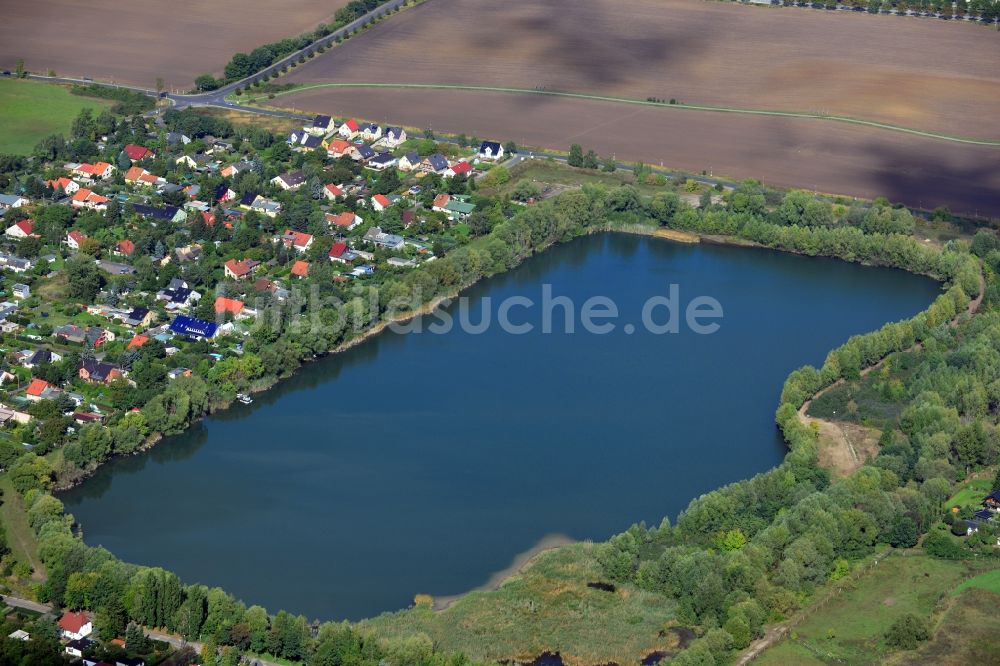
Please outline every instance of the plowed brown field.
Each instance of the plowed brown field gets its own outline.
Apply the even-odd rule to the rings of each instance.
[[[674,98],[693,104],[832,113],[977,138],[1000,139],[1000,35],[985,27],[932,20],[787,8],[752,7],[696,0],[433,0],[405,12],[299,68],[283,80],[291,82],[390,82],[543,88],[638,98]]]
[[[18,58],[23,58],[29,71],[44,73],[51,69],[61,76],[88,77],[153,88],[157,77],[162,77],[170,88],[190,89],[196,76],[206,73],[218,75],[235,52],[248,52],[261,45],[315,29],[319,23],[328,22],[348,0],[283,0],[279,2],[263,0],[134,0],[126,3],[119,0],[13,0],[4,3],[0,15],[0,68],[13,70]]]
[[[454,132],[564,150],[574,142],[622,160],[639,160],[699,172],[705,169],[728,177],[761,179],[772,184],[868,198],[882,196],[917,207],[949,206],[954,212],[1000,217],[1000,148],[959,144],[888,131],[821,120],[728,114],[518,94],[456,91],[375,89],[318,89],[278,98],[273,103],[306,110]]]

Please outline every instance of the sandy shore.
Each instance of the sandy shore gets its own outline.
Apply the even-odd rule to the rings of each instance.
[[[576,541],[563,534],[556,533],[545,536],[529,549],[515,556],[510,565],[492,574],[485,583],[464,593],[434,598],[433,607],[434,611],[442,611],[448,608],[461,598],[471,592],[480,591],[492,591],[497,589],[509,578],[523,572],[538,556],[544,553],[575,542]]]

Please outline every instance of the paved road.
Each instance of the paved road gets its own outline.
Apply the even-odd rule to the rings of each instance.
[[[47,613],[52,612],[53,608],[49,605],[5,595],[0,595],[0,599],[9,606],[21,608],[32,611],[42,613]]]

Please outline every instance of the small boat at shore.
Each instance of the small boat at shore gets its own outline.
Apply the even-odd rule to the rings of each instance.
[[[240,393],[236,395],[236,399],[243,404],[251,404],[253,401],[251,397],[246,394]]]

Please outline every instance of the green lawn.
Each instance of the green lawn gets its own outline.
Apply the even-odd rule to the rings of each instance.
[[[96,113],[108,106],[109,102],[71,94],[65,87],[39,82],[5,78],[0,80],[0,153],[26,154],[30,152],[41,138],[54,133],[68,133],[74,118],[83,108],[90,108]]]
[[[884,643],[883,636],[892,623],[906,612],[928,619],[941,601],[952,594],[956,587],[971,574],[971,562],[941,560],[920,554],[897,554],[882,561],[872,573],[861,578],[793,629],[792,638],[783,641],[764,653],[755,663],[763,665],[844,663],[851,664],[880,664],[887,656],[888,650]]]
[[[0,475],[0,491],[3,495],[0,499],[0,521],[5,529],[8,545],[17,561],[28,563],[34,571],[33,577],[37,579],[42,573],[37,551],[37,540],[27,521],[27,517],[21,497],[11,485],[9,475]]]
[[[989,494],[991,490],[992,478],[985,478],[983,479],[973,479],[962,485],[960,489],[948,501],[946,506],[950,507],[959,506],[959,507],[972,506],[976,508],[981,508],[981,504],[984,497]]]
[[[964,582],[957,587],[955,591],[957,595],[967,589],[976,588],[987,590],[996,594],[1000,594],[1000,568],[992,571],[976,576]]]

